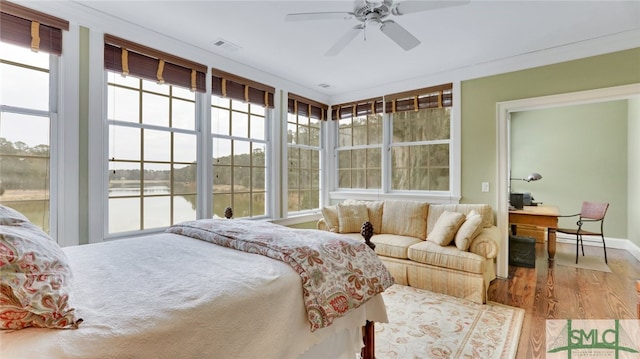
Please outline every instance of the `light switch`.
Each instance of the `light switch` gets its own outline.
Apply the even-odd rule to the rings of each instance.
[[[489,192],[489,182],[482,182],[482,192]]]

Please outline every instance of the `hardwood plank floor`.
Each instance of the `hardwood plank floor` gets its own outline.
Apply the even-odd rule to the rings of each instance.
[[[607,249],[608,263],[611,273],[560,266],[547,259],[546,243],[537,243],[536,248],[536,261],[535,268],[528,268],[509,266],[509,279],[495,279],[491,284],[488,291],[488,300],[525,309],[525,315],[516,358],[545,358],[545,328],[547,319],[637,319],[637,294],[635,284],[640,277],[640,262],[626,251],[618,249]],[[585,255],[600,256],[604,262],[602,247],[585,246]],[[572,251],[576,248],[572,244],[558,243],[558,251]]]

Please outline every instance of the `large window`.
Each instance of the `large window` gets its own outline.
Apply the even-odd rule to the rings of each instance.
[[[297,212],[320,208],[320,189],[321,169],[320,162],[322,146],[321,129],[321,122],[326,119],[326,113],[328,106],[320,104],[293,94],[289,94],[288,107],[287,134],[287,176],[288,198],[288,212]]]
[[[450,115],[450,108],[435,108],[401,112],[391,115],[392,122],[391,167],[392,175],[391,190],[410,190],[449,191]]]
[[[16,46],[0,42],[0,77],[2,77],[0,123],[0,203],[20,211],[33,223],[49,232],[50,202],[50,136],[52,121],[56,116],[55,112],[50,111],[50,55],[42,52],[32,52],[29,48]]]
[[[105,68],[107,72],[107,121],[109,125],[108,154],[109,169],[108,176],[108,235],[116,235],[126,232],[164,228],[176,223],[197,218],[198,130],[196,115],[198,92],[204,92],[206,67],[168,54],[109,35],[105,35]]]
[[[337,187],[341,189],[350,189],[386,191],[450,191],[451,183],[450,172],[452,84],[384,96],[384,105],[382,98],[361,101],[333,106],[333,119],[338,120],[337,163]]]
[[[271,156],[270,131],[269,121],[272,115],[274,104],[274,88],[257,82],[212,68],[212,93],[211,122],[213,177],[211,186],[213,206],[213,216],[224,217],[226,207],[232,207],[234,217],[254,217],[269,216],[270,184],[268,180],[271,176],[270,160]]]
[[[0,192],[0,203],[20,211],[32,222],[47,232],[51,232],[51,189],[56,190],[56,172],[52,173],[52,148],[56,148],[57,143],[52,143],[52,134],[60,125],[58,117],[57,79],[58,55],[62,54],[62,33],[69,28],[68,22],[9,2],[3,2],[0,14]]]
[[[267,165],[268,151],[266,110],[264,106],[216,96],[212,97],[211,123],[212,135],[213,183],[212,187],[213,199],[213,215],[223,218],[226,207],[231,207],[235,217],[250,217],[267,215],[266,199],[267,195]]]
[[[124,77],[119,74],[108,72],[109,165],[109,234],[162,227],[183,221],[196,219],[196,161],[197,139],[195,128],[195,93],[183,88],[157,83],[131,76]]]

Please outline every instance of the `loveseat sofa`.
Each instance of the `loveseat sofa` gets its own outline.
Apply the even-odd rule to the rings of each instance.
[[[375,251],[395,278],[396,283],[450,295],[480,303],[485,303],[487,299],[487,290],[491,281],[496,278],[494,260],[498,256],[500,232],[494,224],[492,207],[485,204],[432,204],[407,200],[361,201],[348,200],[335,205],[322,208],[323,216],[317,223],[317,228],[339,233],[362,240],[361,231],[362,224],[367,221],[373,225],[374,234],[371,239],[375,246]]]

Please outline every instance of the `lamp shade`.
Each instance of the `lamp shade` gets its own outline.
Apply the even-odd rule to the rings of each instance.
[[[542,176],[538,173],[534,172],[534,173],[529,174],[526,179],[523,179],[528,182],[532,181],[536,181],[542,179]]]

